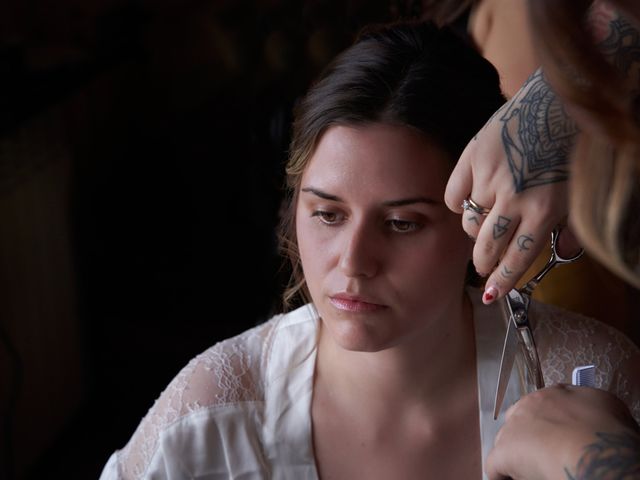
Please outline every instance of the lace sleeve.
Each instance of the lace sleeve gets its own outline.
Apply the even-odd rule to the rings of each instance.
[[[609,391],[625,402],[637,422],[640,422],[640,349],[618,330],[596,320],[549,305],[534,303],[531,310],[537,323],[535,336],[540,351],[545,383],[549,385],[560,383],[571,383],[571,374],[574,367],[581,365],[594,364],[596,368],[595,387]]]
[[[157,450],[160,437],[167,428],[187,416],[213,407],[250,401],[259,401],[263,396],[263,387],[260,374],[263,346],[272,332],[273,320],[231,339],[218,343],[189,362],[172,381],[156,401],[139,425],[127,445],[115,454],[116,466],[112,458],[109,463],[110,474],[103,473],[101,479],[110,480],[114,478],[120,480],[140,479],[147,476],[147,470]]]
[[[636,422],[640,425],[640,354],[636,353],[622,362],[616,370],[611,380],[612,380],[608,390],[614,393],[627,404]]]

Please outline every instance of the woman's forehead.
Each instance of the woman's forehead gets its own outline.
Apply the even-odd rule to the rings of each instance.
[[[355,186],[368,182],[374,182],[390,185],[398,182],[407,186],[426,183],[433,184],[433,179],[441,180],[443,188],[450,168],[448,155],[423,135],[408,127],[377,123],[360,126],[347,126],[343,125],[330,127],[320,139],[306,166],[302,181],[322,182],[328,185],[350,183]]]

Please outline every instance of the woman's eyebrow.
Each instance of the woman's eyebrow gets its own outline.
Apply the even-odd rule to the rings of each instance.
[[[419,203],[423,203],[429,205],[437,205],[443,203],[443,200],[437,200],[426,197],[412,197],[410,198],[394,200],[383,202],[383,205],[388,206],[394,207],[407,205]]]
[[[383,202],[382,205],[390,207],[396,207],[419,203],[423,203],[429,205],[438,205],[443,203],[443,200],[437,200],[427,197],[420,196],[416,197],[412,197],[403,199],[391,200]],[[302,192],[311,193],[323,199],[344,203],[343,199],[335,195],[330,194],[314,187],[306,187],[301,189]]]
[[[344,203],[344,200],[337,196],[325,192],[319,189],[312,187],[306,187],[301,189],[302,193],[303,192],[311,193],[321,198],[328,200]]]

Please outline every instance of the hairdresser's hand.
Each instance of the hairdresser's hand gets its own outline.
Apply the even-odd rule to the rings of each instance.
[[[567,216],[567,184],[569,168],[569,155],[577,129],[547,84],[540,70],[530,77],[520,91],[497,112],[467,146],[451,176],[446,189],[445,200],[451,210],[462,214],[463,229],[476,240],[473,257],[477,272],[488,277],[483,298],[484,303],[490,303],[510,290],[534,261],[543,248],[549,248],[551,232],[556,225],[565,221]],[[470,196],[478,205],[491,209],[487,216],[480,215],[471,210],[462,211],[462,201]]]
[[[540,480],[614,478],[640,478],[640,430],[624,404],[610,393],[593,388],[558,385],[540,390],[522,398],[507,411],[505,424],[498,433],[493,450],[489,453],[486,463],[486,472],[490,480],[501,480],[509,477],[518,480]]]

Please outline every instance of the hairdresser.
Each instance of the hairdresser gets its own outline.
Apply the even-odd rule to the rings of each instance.
[[[487,277],[483,301],[487,304],[493,303],[511,289],[548,243],[551,229],[568,221],[570,230],[593,257],[637,289],[640,285],[640,43],[640,3],[633,0],[589,1],[567,0],[527,0],[527,14],[532,37],[541,66],[469,143],[450,179],[445,198],[449,208],[462,214],[463,229],[476,240],[473,258],[477,271]],[[505,479],[553,479],[640,478],[640,429],[620,400],[602,391],[583,387],[558,386],[541,390],[522,399],[510,409],[487,462],[487,473],[492,480]],[[565,249],[573,247],[565,240]]]

